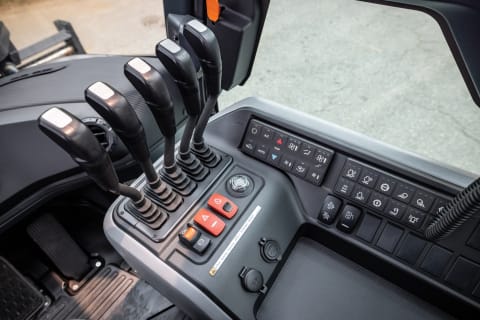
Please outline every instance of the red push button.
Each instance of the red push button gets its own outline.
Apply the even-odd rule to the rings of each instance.
[[[205,230],[214,236],[219,236],[225,227],[225,223],[213,213],[205,208],[201,208],[194,217],[194,221],[199,225]]]
[[[216,193],[212,195],[208,201],[208,206],[210,207],[218,213],[229,219],[230,219],[236,214],[238,210],[238,206],[236,205],[231,201],[227,198],[222,195]]]

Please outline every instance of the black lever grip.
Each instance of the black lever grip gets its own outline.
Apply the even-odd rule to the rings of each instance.
[[[174,137],[176,132],[175,114],[174,113],[173,103],[167,86],[161,74],[148,63],[142,59],[138,58],[133,58],[126,63],[124,67],[124,74],[145,100],[153,114],[158,125],[162,133],[165,137]]]
[[[216,37],[214,33],[197,19],[192,19],[185,24],[183,30],[183,34],[198,58],[201,64],[207,85],[208,93],[213,96],[218,96],[221,91],[222,67],[222,61],[220,48]]]
[[[151,164],[150,154],[143,126],[133,108],[125,97],[115,89],[107,84],[102,82],[95,82],[84,91],[86,102],[109,123],[115,132],[125,144],[135,160],[139,162],[147,177],[148,181],[155,181],[158,177],[154,169]]]
[[[109,156],[100,144],[88,127],[77,118],[63,109],[54,107],[42,113],[38,119],[38,124],[41,130],[70,155],[88,174],[102,189],[118,194],[119,190],[119,181]]]
[[[168,38],[157,44],[156,49],[156,54],[158,58],[174,79],[182,95],[187,113],[191,117],[197,117],[201,111],[201,101],[199,85],[195,67],[191,57],[187,51]]]

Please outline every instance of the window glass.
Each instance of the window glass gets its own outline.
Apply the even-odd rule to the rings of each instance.
[[[245,86],[236,88],[224,94],[220,101],[222,108],[246,96],[258,96],[278,102],[429,158],[480,174],[480,110],[473,102],[438,24],[429,16],[420,12],[349,0],[305,0],[301,2],[282,0],[276,0],[271,3],[252,74]]]
[[[11,40],[19,50],[55,33],[56,31],[53,21],[57,19],[66,20],[72,24],[87,53],[104,54],[130,54],[153,55],[156,43],[165,37],[165,31],[162,0],[145,0],[139,1],[125,0],[0,0],[0,18],[10,31]]]

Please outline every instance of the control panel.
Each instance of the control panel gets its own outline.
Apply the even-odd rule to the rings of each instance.
[[[179,253],[184,257],[195,263],[200,264],[205,264],[225,238],[231,231],[243,215],[251,202],[262,188],[264,183],[262,179],[248,170],[234,165],[225,175],[223,175],[214,188],[208,190],[199,202],[188,214],[186,219],[180,224],[180,228],[177,233],[178,241],[174,240],[168,250],[164,251],[161,256],[168,260],[173,251]],[[216,271],[213,269],[208,271],[213,275]],[[232,188],[237,189],[236,193],[231,193]],[[237,184],[241,184],[244,188],[239,188]],[[244,186],[245,180],[249,187]]]
[[[308,181],[317,187],[325,190],[327,194],[318,206],[317,220],[320,224],[347,235],[351,234],[354,239],[368,245],[382,253],[391,256],[398,261],[474,299],[480,300],[480,265],[470,258],[476,255],[467,250],[459,250],[453,243],[435,244],[426,240],[423,233],[432,220],[444,209],[451,197],[443,193],[425,187],[409,180],[343,154],[334,148],[323,146],[257,119],[251,119],[246,129],[242,142],[241,149],[244,153],[285,172]],[[472,243],[468,239],[465,244]],[[468,279],[474,280],[473,285]],[[328,182],[323,180],[328,176]],[[470,238],[476,238],[474,233]]]
[[[362,205],[375,212],[379,213],[392,220],[400,223],[413,230],[422,230],[428,226],[432,219],[442,211],[449,200],[446,196],[436,194],[431,191],[388,173],[359,162],[352,159],[348,159],[338,179],[335,189],[335,193],[350,200]],[[320,217],[323,222],[328,223],[333,219],[331,218],[327,219]]]
[[[184,217],[195,204],[209,186],[215,182],[218,178],[227,168],[232,161],[231,157],[218,151],[220,161],[214,167],[209,169],[208,175],[204,179],[193,184],[194,188],[190,191],[188,196],[174,198],[161,199],[159,196],[151,197],[152,191],[145,183],[143,179],[139,182],[139,188],[143,189],[148,197],[166,214],[167,218],[160,223],[152,217],[144,217],[137,214],[135,208],[132,208],[132,202],[125,198],[118,207],[117,213],[117,217],[121,220],[122,224],[127,223],[127,227],[133,227],[140,238],[146,237],[148,239],[158,243],[164,241],[178,225],[179,221]],[[172,187],[173,192],[179,193],[183,192],[176,186]],[[160,169],[164,163],[160,162],[156,164]],[[144,240],[145,244],[152,246],[148,240]]]
[[[462,243],[459,248],[455,242],[444,241],[440,244],[426,240],[412,220],[417,217],[412,214],[408,219],[397,218],[389,212],[366,208],[356,203],[352,203],[352,199],[340,197],[336,195],[328,195],[324,200],[318,218],[322,224],[331,225],[335,224],[337,230],[349,234],[356,240],[367,245],[383,254],[387,255],[429,277],[454,289],[454,290],[480,301],[480,264],[474,260],[478,253],[464,247]],[[479,251],[480,245],[480,226],[471,235],[467,235],[466,245]],[[410,212],[405,209],[404,214],[408,217]],[[425,213],[421,213],[431,219],[432,215]]]
[[[457,307],[473,306],[473,311],[480,303],[480,227],[477,219],[454,237],[438,241],[429,241],[424,236],[425,229],[442,210],[455,193],[455,189],[424,178],[400,165],[390,165],[382,159],[355,152],[336,141],[314,133],[318,126],[302,129],[287,121],[266,117],[263,111],[256,112],[241,108],[217,118],[209,124],[209,129],[216,135],[210,144],[223,159],[184,201],[175,212],[169,212],[169,220],[173,223],[163,235],[151,230],[157,237],[148,236],[143,242],[167,268],[157,272],[174,271],[183,278],[175,278],[175,284],[187,281],[200,290],[207,300],[212,301],[232,318],[253,319],[257,317],[256,313],[272,292],[298,241],[307,238],[320,244],[419,296],[435,296],[437,306],[456,297]],[[147,233],[137,224],[127,229],[140,239]],[[135,187],[142,187],[146,181],[139,181]],[[118,214],[117,222],[126,220]]]
[[[286,172],[290,172],[301,178],[306,180],[316,185],[321,185],[323,179],[334,156],[334,151],[292,134],[269,125],[263,122],[256,120],[251,120],[242,144],[242,150],[256,158]]]

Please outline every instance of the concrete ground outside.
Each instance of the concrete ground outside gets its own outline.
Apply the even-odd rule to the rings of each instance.
[[[305,0],[301,2],[282,0],[274,0],[271,4],[252,75],[246,85],[225,93],[220,101],[222,108],[248,96],[260,96],[301,110],[409,151],[476,173],[480,172],[480,110],[472,101],[438,25],[433,19],[422,13],[350,0]],[[21,48],[54,32],[53,20],[59,18],[72,22],[87,51],[91,53],[136,54],[153,54],[154,45],[165,36],[162,4],[161,0],[147,0],[139,2],[128,0],[85,0],[80,2],[71,0],[26,0],[0,6],[0,17],[11,31],[13,41]]]

